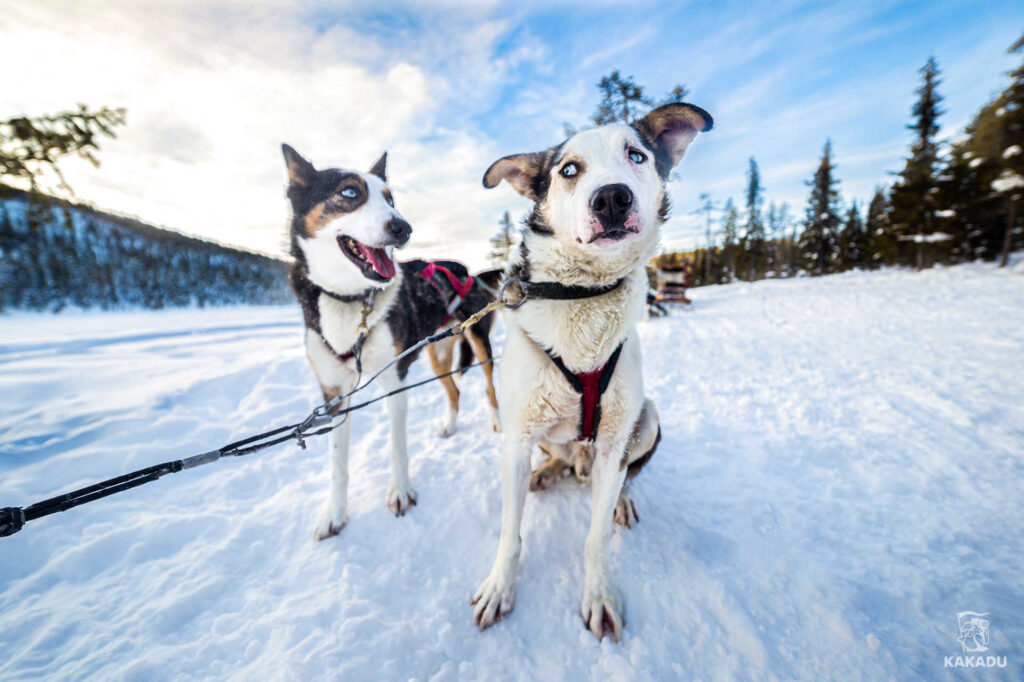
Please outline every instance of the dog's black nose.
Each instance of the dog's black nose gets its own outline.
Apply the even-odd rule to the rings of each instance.
[[[625,220],[633,203],[633,195],[628,186],[622,183],[607,185],[599,188],[593,195],[590,202],[591,209],[604,227],[620,226]]]
[[[396,217],[392,217],[385,226],[385,231],[395,240],[397,244],[403,244],[409,240],[412,229],[410,224],[403,219]]]

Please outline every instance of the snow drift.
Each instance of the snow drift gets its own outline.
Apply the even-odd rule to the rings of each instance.
[[[692,310],[642,324],[647,392],[657,401],[665,439],[631,490],[642,520],[633,530],[615,529],[614,570],[625,598],[626,626],[622,643],[598,642],[581,626],[582,550],[589,514],[589,491],[567,481],[528,499],[516,610],[482,635],[473,628],[468,598],[488,569],[499,532],[498,436],[490,433],[480,374],[466,376],[460,431],[447,441],[433,435],[445,405],[440,387],[418,388],[410,397],[411,470],[420,504],[402,519],[387,513],[387,419],[380,405],[358,415],[353,432],[349,524],[339,537],[317,544],[310,535],[326,493],[326,441],[311,441],[308,451],[290,446],[184,473],[29,525],[20,534],[0,541],[0,678],[431,679],[859,679],[952,677],[943,657],[962,654],[956,612],[988,612],[991,626],[990,654],[1005,656],[1018,675],[1024,654],[1024,587],[1020,565],[1024,520],[1024,281],[1019,274],[982,264],[919,272],[893,271],[701,288]],[[307,413],[319,396],[302,351],[299,315],[293,308],[235,308],[226,310],[2,316],[0,324],[0,504],[24,504],[121,472],[197,452]],[[428,374],[422,363],[413,367],[413,380]]]

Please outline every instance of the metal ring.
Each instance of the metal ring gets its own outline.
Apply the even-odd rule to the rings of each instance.
[[[528,297],[525,291],[522,287],[522,282],[521,277],[517,276],[508,279],[503,283],[499,292],[498,300],[504,303],[506,307],[513,310],[518,308],[524,304],[528,298]],[[520,290],[522,294],[521,298],[517,303],[513,304],[509,302],[505,299],[505,291],[512,282],[518,282],[520,285]]]

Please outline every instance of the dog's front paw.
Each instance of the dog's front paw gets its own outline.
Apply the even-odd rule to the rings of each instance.
[[[321,514],[316,523],[313,536],[315,540],[320,541],[336,535],[341,532],[347,521],[346,515],[344,509],[335,507],[329,505]]]
[[[396,516],[403,516],[411,507],[416,505],[417,501],[417,494],[415,490],[408,486],[402,487],[392,487],[388,492],[386,498],[388,509]]]
[[[497,622],[513,610],[515,598],[515,579],[502,573],[497,574],[493,571],[480,586],[470,604],[474,606],[473,620],[481,631]]]
[[[501,429],[499,413],[497,410],[492,408],[490,414],[491,428],[494,433],[500,433]]]
[[[626,528],[630,528],[639,521],[635,505],[624,489],[620,493],[614,513],[614,522]]]
[[[614,589],[604,581],[597,581],[594,586],[585,588],[581,608],[584,626],[600,639],[606,634],[610,634],[617,643],[619,640],[625,623],[621,606],[621,598]]]

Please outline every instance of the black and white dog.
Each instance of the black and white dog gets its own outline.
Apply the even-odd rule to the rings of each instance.
[[[371,376],[402,352],[450,321],[462,321],[487,304],[490,296],[470,279],[465,267],[453,261],[395,263],[392,250],[407,244],[412,228],[397,210],[386,179],[386,152],[367,173],[336,169],[318,170],[288,145],[282,146],[289,177],[287,195],[292,207],[290,238],[293,263],[289,279],[303,310],[307,356],[327,401],[352,390],[358,380],[355,349],[362,321],[366,330],[360,354],[363,378]],[[406,397],[404,393],[386,398],[390,417],[391,479],[386,499],[389,510],[402,516],[418,499],[409,479],[406,434]],[[343,424],[330,432],[330,492],[328,504],[315,527],[314,537],[321,539],[337,534],[346,522],[350,417]],[[490,359],[489,318],[482,319],[464,333],[478,361]],[[455,336],[426,348],[435,374],[442,375],[451,369]],[[448,436],[455,431],[460,394],[452,376],[442,378],[450,405],[439,435]],[[378,378],[382,390],[391,391],[402,384],[415,355],[410,354]],[[494,424],[497,428],[497,406],[492,380],[492,364],[483,364]]]
[[[512,610],[521,545],[520,528],[530,474],[530,456],[534,445],[543,444],[555,460],[570,442],[583,440],[592,454],[592,518],[585,545],[585,576],[581,610],[585,625],[599,638],[609,632],[617,641],[624,623],[622,602],[609,573],[609,543],[614,519],[628,526],[636,512],[623,487],[627,477],[636,473],[651,456],[661,435],[654,403],[644,398],[637,322],[642,319],[649,285],[644,266],[653,255],[669,206],[665,181],[697,134],[712,129],[712,117],[701,109],[684,103],[661,106],[633,125],[613,124],[577,133],[553,149],[501,158],[488,169],[482,183],[490,189],[504,180],[535,203],[519,254],[508,270],[531,300],[505,314],[506,338],[499,381],[501,427],[504,434],[502,465],[503,526],[492,570],[474,595],[474,620],[482,630]]]

